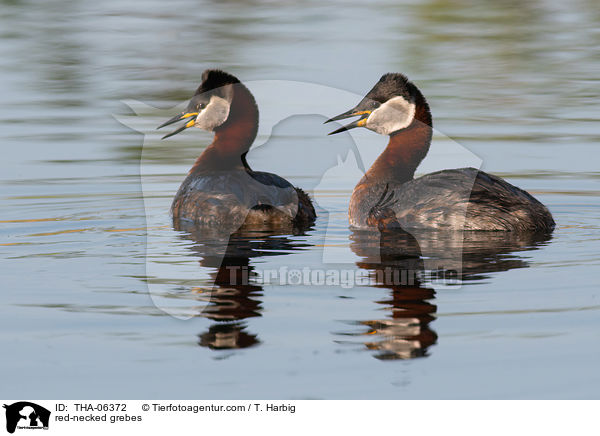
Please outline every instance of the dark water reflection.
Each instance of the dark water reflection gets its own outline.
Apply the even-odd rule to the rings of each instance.
[[[528,260],[518,252],[535,250],[552,239],[550,234],[514,234],[471,232],[461,233],[449,233],[431,232],[426,236],[420,235],[419,241],[410,233],[398,231],[361,231],[352,231],[350,249],[362,259],[355,264],[360,268],[368,270],[375,283],[374,287],[389,289],[389,298],[374,302],[383,306],[387,314],[386,318],[356,321],[368,329],[358,333],[352,332],[344,334],[361,337],[367,350],[375,350],[374,357],[384,360],[407,359],[428,356],[427,349],[436,343],[438,336],[430,326],[438,309],[434,303],[436,292],[429,284],[441,279],[457,285],[464,281],[481,280],[487,278],[489,273],[528,267]],[[425,267],[421,245],[427,245],[427,251],[431,256],[433,246],[440,258],[451,252],[456,253],[456,247],[462,247],[461,259],[454,259],[454,264],[462,263],[462,269],[428,271]]]
[[[350,235],[352,252],[361,258],[355,266],[369,272],[371,287],[390,290],[387,297],[373,301],[386,313],[384,318],[350,321],[361,329],[336,333],[336,343],[355,345],[360,342],[379,360],[402,360],[428,356],[428,349],[438,341],[438,334],[431,327],[437,313],[435,282],[460,286],[463,282],[484,280],[492,273],[530,266],[524,252],[538,249],[550,241],[551,234],[514,234],[474,232],[460,233],[429,232],[426,237],[419,235],[419,240],[409,233],[400,231],[373,231],[355,230]],[[205,229],[178,224],[176,230],[183,231],[180,237],[197,242],[191,249],[200,259],[200,267],[211,269],[212,286],[198,287],[191,289],[207,306],[197,315],[215,321],[205,332],[199,334],[198,345],[215,350],[228,350],[252,347],[261,343],[260,337],[249,329],[250,319],[263,316],[264,283],[256,279],[253,263],[265,257],[287,255],[312,246],[309,240],[292,239],[280,231],[242,228],[227,239],[214,234],[208,235]],[[434,271],[427,269],[422,246],[426,246],[428,255],[446,256],[450,252],[456,255],[458,246],[462,251],[460,258],[452,260],[452,266],[462,262],[462,268]]]
[[[374,351],[374,357],[383,360],[407,359],[427,356],[427,351],[430,346],[436,343],[438,336],[428,325],[434,320],[437,308],[431,301],[435,299],[435,290],[422,282],[425,269],[418,242],[412,235],[402,232],[383,232],[353,231],[351,249],[356,254],[363,259],[356,264],[360,268],[369,270],[377,288],[390,289],[389,298],[374,302],[383,306],[388,317],[380,319],[358,321],[357,323],[368,328],[364,332],[347,334],[363,337],[365,348]]]
[[[254,267],[250,261],[264,257],[286,255],[310,246],[308,243],[288,238],[285,233],[275,230],[254,229],[243,228],[228,237],[213,233],[208,235],[206,229],[182,224],[178,221],[175,226],[177,231],[184,231],[180,237],[193,240],[196,244],[191,248],[196,256],[200,257],[200,267],[214,269],[211,273],[212,286],[193,288],[192,292],[199,294],[199,299],[208,304],[199,315],[216,322],[205,332],[199,334],[198,345],[217,350],[246,348],[259,344],[260,340],[257,335],[246,331],[249,318],[262,317],[262,298],[264,291],[263,286],[254,280]],[[303,234],[297,231],[296,236]]]

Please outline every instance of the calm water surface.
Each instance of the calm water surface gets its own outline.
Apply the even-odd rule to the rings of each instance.
[[[2,396],[18,398],[398,398],[598,398],[600,383],[600,258],[599,85],[600,9],[595,1],[471,2],[420,1],[359,3],[311,2],[163,2],[30,1],[2,1],[0,50],[2,166],[0,174],[2,297],[0,308]],[[385,145],[385,139],[367,131],[327,138],[323,119],[350,109],[384,72],[403,71],[419,85],[431,104],[436,130],[432,152],[419,172],[473,163],[531,192],[549,207],[559,225],[551,237],[467,239],[458,283],[438,283],[426,262],[451,250],[457,242],[443,235],[420,241],[420,254],[411,238],[379,241],[348,229],[346,207],[353,185]],[[320,220],[304,234],[241,234],[228,241],[207,242],[194,233],[173,230],[168,213],[171,198],[194,159],[212,136],[196,129],[163,142],[154,128],[173,114],[197,86],[203,69],[221,67],[248,83],[261,108],[261,130],[249,160],[256,169],[275,171],[310,192],[317,204]],[[256,274],[279,269],[334,269],[369,274],[370,281],[352,286],[261,284]],[[381,283],[385,267],[424,270],[424,277],[408,285]],[[230,286],[230,270],[248,273],[249,283],[238,275]]]

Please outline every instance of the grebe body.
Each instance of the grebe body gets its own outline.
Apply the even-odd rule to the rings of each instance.
[[[159,128],[180,121],[186,121],[183,126],[163,138],[169,137],[189,127],[198,127],[215,133],[214,140],[202,153],[181,185],[172,203],[171,212],[175,221],[183,221],[233,232],[243,225],[264,226],[268,228],[292,226],[296,228],[304,228],[310,226],[316,218],[315,210],[308,195],[303,191],[276,174],[251,170],[246,160],[246,155],[257,134],[258,126],[258,108],[250,91],[234,76],[219,70],[206,70],[202,76],[202,83],[191,100],[186,110],[163,124]]]
[[[555,228],[554,220],[546,207],[527,192],[498,177],[473,168],[445,170],[433,173],[414,179],[415,170],[428,152],[432,136],[432,121],[429,106],[419,89],[402,74],[391,73],[384,76],[356,107],[327,121],[334,121],[358,115],[359,119],[333,132],[337,133],[357,127],[364,127],[390,137],[388,145],[354,189],[349,206],[349,222],[352,227],[389,229],[393,228],[414,229],[547,232]]]

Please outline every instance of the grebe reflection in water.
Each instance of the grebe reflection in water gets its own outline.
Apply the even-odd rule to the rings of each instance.
[[[198,308],[197,316],[209,319],[214,322],[207,330],[199,335],[198,345],[215,350],[231,350],[251,347],[261,343],[258,334],[247,331],[250,319],[263,316],[263,286],[254,279],[254,267],[251,260],[272,256],[284,256],[305,248],[309,245],[297,234],[294,239],[275,231],[254,231],[244,228],[230,236],[228,243],[216,238],[207,237],[205,229],[189,223],[185,224],[179,223],[175,229],[181,231],[180,237],[197,243],[191,248],[193,255],[200,257],[200,266],[211,271],[209,280],[205,280],[203,285],[192,288],[192,294],[205,305]]]
[[[461,282],[486,280],[494,273],[530,266],[526,255],[519,254],[538,249],[549,242],[551,235],[538,233],[436,232],[430,232],[429,238],[418,240],[406,232],[395,230],[354,229],[350,237],[351,241],[350,249],[361,258],[356,264],[359,268],[369,270],[376,289],[389,289],[387,296],[374,299],[375,304],[383,306],[387,316],[374,319],[354,321],[350,323],[358,328],[339,333],[338,343],[349,345],[361,344],[362,348],[373,352],[373,356],[380,360],[401,360],[427,356],[431,353],[430,347],[438,342],[438,335],[434,329],[438,308],[435,304],[437,271],[427,270],[425,257],[421,253],[427,252],[428,257],[442,259],[443,264],[458,271],[458,277],[452,276],[453,284],[436,292],[453,292]],[[446,263],[446,250],[453,245],[461,245],[463,254],[461,266]]]

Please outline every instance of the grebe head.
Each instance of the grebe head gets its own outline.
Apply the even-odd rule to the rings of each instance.
[[[210,69],[204,71],[202,75],[202,82],[191,99],[185,111],[177,115],[161,125],[157,129],[161,128],[179,121],[188,120],[184,125],[172,132],[164,136],[162,139],[172,136],[192,126],[196,127],[209,131],[215,131],[226,122],[229,116],[234,92],[234,85],[239,84],[239,80],[235,77],[220,70]]]
[[[431,119],[428,106],[423,96],[416,86],[403,75],[398,73],[389,73],[382,76],[378,82],[362,100],[359,104],[350,110],[328,120],[325,123],[360,115],[359,119],[330,133],[330,135],[345,131],[357,127],[364,127],[380,134],[390,135],[407,128],[416,120],[431,126]]]

